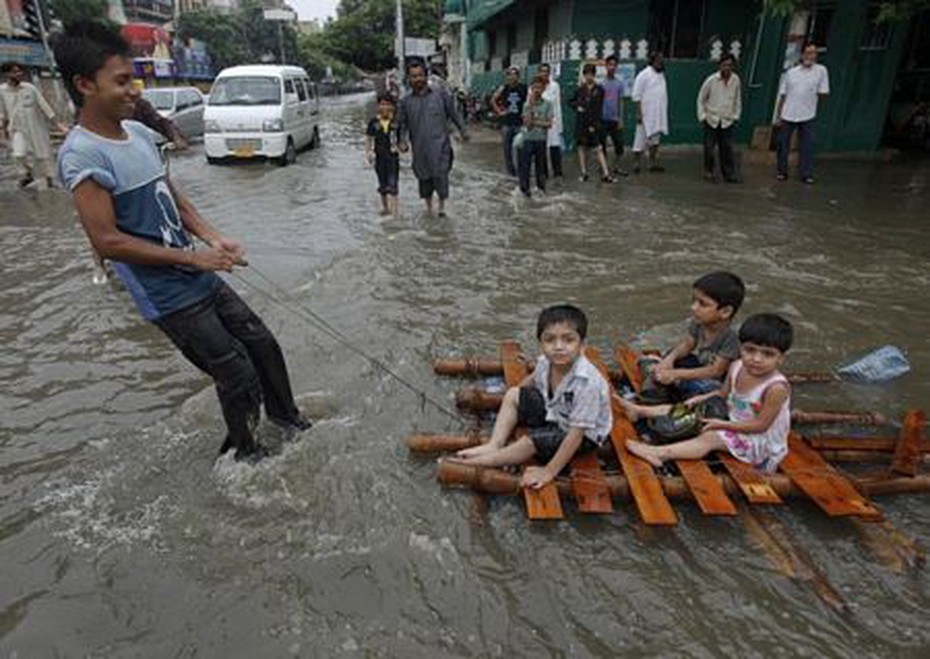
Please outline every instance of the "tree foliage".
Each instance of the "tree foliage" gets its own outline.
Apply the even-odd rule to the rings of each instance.
[[[108,0],[49,0],[48,5],[54,15],[65,27],[77,21],[86,20],[91,20],[109,23],[108,14]]]
[[[906,20],[918,12],[930,8],[930,0],[889,0],[879,3],[880,9],[876,17],[879,22],[888,21]],[[796,11],[801,10],[812,5],[811,0],[763,0],[766,11],[773,15],[780,16],[787,16]]]
[[[259,0],[242,0],[238,10],[227,13],[206,9],[182,14],[179,21],[178,32],[182,38],[194,38],[202,41],[206,44],[215,68],[219,69],[241,64],[280,61],[279,28],[283,39],[285,58],[288,63],[298,63],[298,50],[296,32],[289,23],[279,26],[277,22],[264,20],[262,5]]]

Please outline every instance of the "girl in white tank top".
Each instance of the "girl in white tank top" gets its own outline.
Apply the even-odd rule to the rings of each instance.
[[[788,436],[790,429],[790,396],[783,401],[776,417],[767,429],[758,433],[742,433],[727,429],[718,430],[730,453],[739,460],[749,463],[761,470],[773,471],[788,452]],[[789,387],[786,377],[777,370],[764,380],[747,391],[740,391],[738,387],[740,374],[743,369],[742,360],[737,360],[731,367],[729,377],[729,392],[727,403],[729,420],[735,422],[752,421],[758,417],[762,407],[762,398],[771,385],[779,383]]]

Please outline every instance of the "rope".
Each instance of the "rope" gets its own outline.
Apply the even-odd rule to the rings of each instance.
[[[234,272],[232,276],[283,309],[294,315],[344,347],[361,357],[373,366],[377,372],[385,374],[419,397],[421,411],[428,405],[460,424],[465,423],[460,416],[394,371],[378,358],[372,356],[354,344],[346,335],[320,315],[285,290],[252,264],[248,268],[268,286],[267,290],[239,274]]]

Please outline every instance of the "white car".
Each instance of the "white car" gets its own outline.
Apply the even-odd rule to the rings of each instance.
[[[317,90],[302,67],[267,65],[247,65],[224,69],[217,77],[210,92],[204,115],[204,144],[208,163],[214,164],[224,159],[264,158],[273,159],[283,166],[295,162],[298,151],[306,147],[313,148],[320,143],[319,125],[320,105]]]
[[[203,96],[196,87],[165,87],[163,88],[148,88],[143,91],[143,95],[163,117],[170,119],[186,138],[200,137],[204,132],[204,113],[205,101]]]

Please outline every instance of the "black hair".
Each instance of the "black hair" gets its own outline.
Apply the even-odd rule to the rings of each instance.
[[[741,326],[738,334],[740,342],[747,342],[776,349],[783,353],[789,350],[793,341],[793,328],[790,322],[778,315],[769,313],[760,313],[748,317]]]
[[[817,48],[817,43],[811,40],[806,40],[808,41],[803,42],[800,53],[801,52],[802,53],[807,49],[810,47],[814,47]]]
[[[723,64],[722,63],[726,61],[731,61],[734,65],[737,63],[736,58],[732,53],[724,53],[720,58],[719,63]]]
[[[18,61],[9,61],[3,63],[0,67],[0,73],[7,74],[11,72],[15,67],[25,72],[26,67]]]
[[[596,67],[593,63],[588,63],[583,66],[582,71],[583,75],[589,73],[596,74]]]
[[[76,89],[74,78],[78,76],[93,79],[111,56],[131,57],[131,51],[129,46],[116,29],[97,21],[84,20],[71,23],[64,32],[56,36],[53,46],[54,56],[62,76],[64,84],[76,107],[82,107],[84,102],[83,95]]]
[[[537,72],[544,68],[549,72],[551,73],[551,65],[547,63],[543,62],[542,64],[541,62],[537,68]]]
[[[717,271],[699,277],[693,284],[693,288],[700,291],[715,301],[719,307],[731,307],[735,316],[743,302],[745,294],[745,286],[739,277],[731,273],[723,271]]]
[[[387,102],[392,105],[396,105],[396,99],[389,94],[382,94],[377,97],[377,101],[380,105],[381,102]]]
[[[652,65],[659,56],[664,54],[661,52],[663,51],[655,50],[649,52],[647,60],[648,64]]]
[[[422,68],[425,74],[427,72],[427,68],[426,64],[423,60],[419,59],[415,59],[407,63],[405,70],[406,75],[409,76],[412,69],[417,68]]]
[[[567,323],[573,326],[580,336],[581,340],[585,340],[587,332],[587,320],[586,316],[582,310],[572,305],[565,304],[547,307],[539,314],[537,322],[537,339],[541,340],[544,331],[553,325],[560,323]]]
[[[619,62],[618,57],[616,54],[610,53],[605,59],[605,64],[611,61],[615,62]]]

